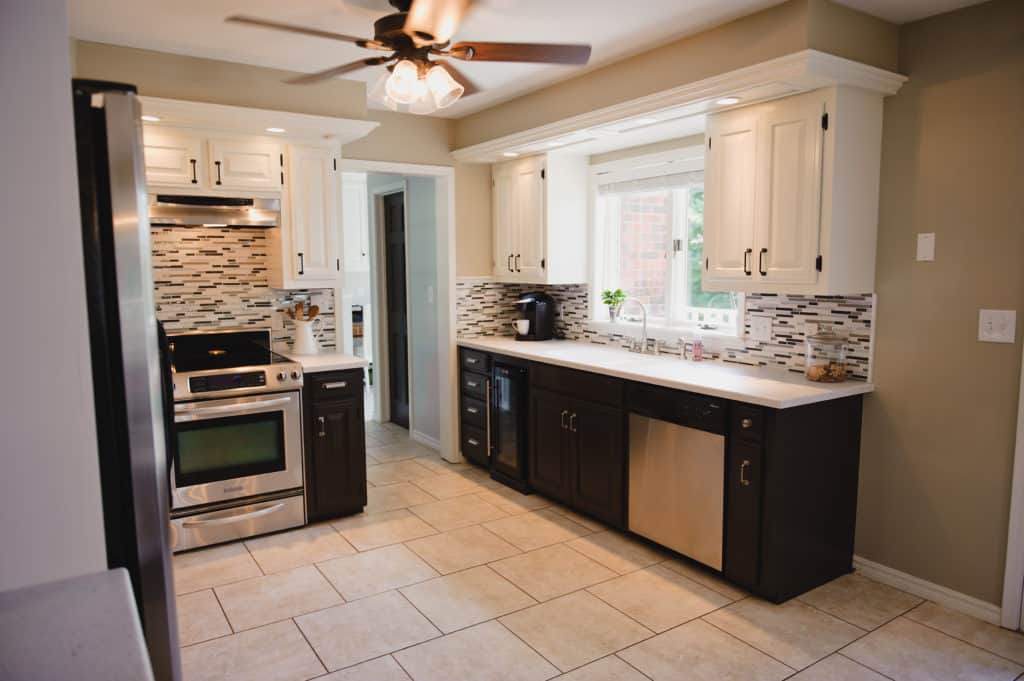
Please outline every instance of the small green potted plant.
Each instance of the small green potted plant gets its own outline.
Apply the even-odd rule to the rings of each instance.
[[[602,293],[602,301],[608,308],[610,322],[616,322],[620,307],[626,299],[626,293],[619,289],[613,290],[604,290]]]

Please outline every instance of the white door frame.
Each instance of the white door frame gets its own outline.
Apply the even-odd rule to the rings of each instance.
[[[407,197],[407,183],[403,179],[372,189],[369,208],[370,252],[371,268],[374,275],[371,279],[371,307],[375,312],[371,322],[374,327],[373,353],[376,358],[375,364],[377,387],[374,396],[376,420],[386,422],[390,420],[390,364],[387,308],[386,239],[383,228],[383,197],[402,192],[404,205]],[[411,362],[407,361],[407,384],[409,388],[409,431],[413,432],[412,383],[412,373]],[[409,299],[409,277],[408,246],[407,239],[405,244],[406,280],[405,299]],[[407,313],[406,320],[406,334],[411,344],[411,329]],[[403,217],[408,225],[407,212],[403,209]]]
[[[348,171],[432,177],[436,179],[437,205],[437,258],[438,286],[437,297],[439,365],[440,433],[441,456],[452,463],[462,461],[457,442],[457,374],[455,283],[456,258],[455,247],[456,230],[455,217],[455,178],[454,167],[351,159],[342,158],[342,169]],[[414,412],[410,401],[410,429],[412,428]],[[383,355],[375,348],[378,363]],[[375,343],[379,346],[382,336],[379,332]],[[376,243],[375,236],[371,241],[371,249]],[[384,386],[384,380],[380,377],[379,385]],[[377,317],[385,316],[378,312]]]
[[[1016,630],[1021,629],[1022,619],[1022,597],[1024,597],[1024,357],[1022,357],[1021,380],[1019,391],[1014,462],[1012,478],[1011,499],[1001,615],[1001,625],[1006,628]]]

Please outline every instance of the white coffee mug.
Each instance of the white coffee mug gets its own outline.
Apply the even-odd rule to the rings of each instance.
[[[513,322],[512,326],[516,330],[517,334],[521,336],[525,336],[529,333],[530,327],[530,320],[526,319],[518,319]]]

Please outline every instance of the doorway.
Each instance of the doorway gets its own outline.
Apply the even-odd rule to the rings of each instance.
[[[405,191],[384,194],[381,198],[381,210],[384,251],[386,306],[388,337],[387,345],[389,373],[389,412],[391,422],[409,430],[409,349],[406,260]]]

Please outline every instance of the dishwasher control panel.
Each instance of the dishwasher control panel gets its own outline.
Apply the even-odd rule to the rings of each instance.
[[[716,434],[724,434],[726,430],[726,400],[642,383],[630,383],[627,390],[627,403],[629,411],[635,413]]]

